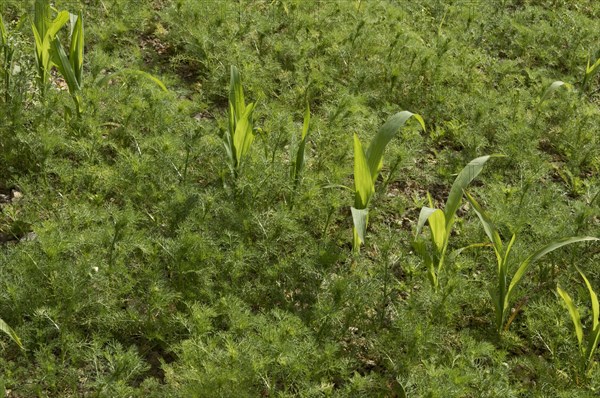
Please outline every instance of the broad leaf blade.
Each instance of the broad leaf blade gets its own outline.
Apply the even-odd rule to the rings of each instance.
[[[432,213],[428,219],[429,224],[431,231],[433,241],[439,253],[441,253],[444,247],[445,243],[446,236],[445,223],[445,219],[443,211],[438,209]]]
[[[402,111],[392,116],[379,130],[372,140],[366,152],[366,155],[371,173],[371,177],[372,181],[376,181],[379,172],[382,166],[383,153],[387,145],[405,123],[412,117],[418,120],[419,124],[425,129],[425,125],[421,116],[408,111]]]
[[[237,166],[239,166],[243,158],[247,153],[254,138],[254,134],[252,130],[252,115],[254,108],[254,104],[252,103],[246,107],[246,110],[237,121],[236,126],[235,133],[233,137],[233,142],[237,160],[238,162]]]
[[[429,218],[437,209],[431,208],[432,207],[423,206],[421,209],[419,216],[415,237],[416,237],[421,233],[422,229]]]
[[[59,71],[64,78],[67,83],[70,93],[74,94],[75,92],[80,90],[80,86],[74,71],[64,49],[61,44],[57,37],[53,40],[52,57],[53,63],[56,65]]]
[[[462,198],[463,192],[467,187],[479,174],[482,170],[485,164],[493,155],[487,155],[472,160],[460,171],[452,186],[444,210],[446,218],[446,225],[448,230],[454,220],[455,214],[459,207]]]
[[[236,123],[242,116],[245,113],[246,109],[243,91],[240,74],[237,67],[231,65],[230,89],[229,100],[233,105],[235,119]]]
[[[360,140],[357,134],[354,134],[354,173],[355,195],[355,207],[358,209],[364,209],[368,206],[370,199],[374,192],[374,185],[368,163]]]
[[[578,309],[573,302],[570,296],[563,290],[557,286],[557,291],[565,303],[570,314],[573,324],[574,324],[576,336],[579,344],[580,348],[583,340],[583,330]]]
[[[364,243],[365,241],[366,232],[368,220],[368,209],[358,209],[351,207],[352,216],[353,218],[354,230],[360,240],[359,243]]]

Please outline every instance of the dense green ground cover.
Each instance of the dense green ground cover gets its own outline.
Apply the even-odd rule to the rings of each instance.
[[[0,192],[9,198],[1,204],[0,231],[7,241],[0,246],[0,317],[19,334],[25,351],[4,335],[0,338],[0,377],[9,397],[160,397],[357,396],[424,397],[592,397],[600,392],[600,373],[595,363],[588,374],[580,369],[579,350],[569,312],[556,290],[557,283],[579,306],[585,334],[591,333],[592,316],[586,287],[575,267],[579,267],[596,290],[600,290],[600,244],[580,243],[555,250],[530,268],[514,298],[516,313],[509,330],[498,337],[490,294],[496,279],[496,259],[490,246],[448,255],[437,291],[429,284],[427,267],[413,249],[419,210],[432,198],[433,206],[442,208],[457,173],[472,159],[487,154],[505,155],[490,160],[469,190],[495,223],[504,242],[517,235],[511,254],[514,267],[534,249],[564,236],[600,236],[600,84],[597,74],[585,80],[587,61],[599,58],[600,4],[596,0],[399,1],[276,1],[118,0],[55,1],[56,9],[83,13],[86,45],[80,118],[56,71],[45,98],[39,97],[31,22],[34,2],[2,0],[0,8],[14,53],[11,63],[0,68]],[[353,187],[353,134],[366,144],[389,117],[404,109],[424,116],[426,130],[410,120],[388,147],[371,203],[366,241],[359,254],[352,252],[352,222]],[[240,69],[247,104],[253,102],[256,137],[234,180],[222,139],[227,132],[230,64]],[[447,252],[488,240],[471,205],[461,202]],[[289,172],[301,134],[306,102],[312,110],[303,177],[297,187]],[[151,80],[134,74],[103,78],[126,67],[157,75],[170,90],[164,92]],[[559,88],[540,103],[545,90],[557,79],[573,86]],[[67,44],[68,24],[59,35]]]

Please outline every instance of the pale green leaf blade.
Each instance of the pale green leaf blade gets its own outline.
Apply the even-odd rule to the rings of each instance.
[[[480,220],[486,234],[493,245],[495,250],[497,254],[502,254],[503,250],[503,244],[499,235],[497,228],[488,215],[481,206],[472,195],[465,191],[464,193],[477,215]]]
[[[446,237],[445,222],[445,217],[443,211],[437,208],[430,216],[428,220],[431,231],[433,241],[439,253],[441,253],[444,247]]]
[[[0,331],[4,333],[10,337],[19,347],[23,349],[24,348],[22,344],[20,339],[14,330],[0,318]]]
[[[600,309],[598,298],[589,281],[587,278],[579,268],[577,268],[578,271],[585,283],[589,293],[592,307],[592,329],[596,329],[599,323]]]
[[[575,328],[576,337],[580,346],[581,346],[583,339],[583,329],[580,318],[579,312],[568,293],[563,290],[557,286],[557,290],[559,294],[565,303],[570,315]]]
[[[364,243],[365,241],[366,232],[368,220],[368,209],[357,209],[351,206],[352,217],[353,219],[354,231],[358,236],[360,240],[360,243]]]
[[[76,21],[73,28],[71,39],[69,59],[77,81],[80,88],[82,87],[83,62],[84,56],[84,35],[82,14],[80,13],[76,17]]]
[[[587,356],[586,357],[588,363],[590,363],[593,359],[595,351],[597,348],[600,341],[600,325],[593,329],[590,333],[590,334],[588,338],[588,343],[586,351]]]
[[[58,32],[70,19],[69,12],[65,11],[60,11],[57,16],[51,23],[48,27],[45,34],[44,39],[45,41],[45,37],[48,37],[48,40],[52,41]]]
[[[354,134],[354,173],[355,195],[355,207],[358,209],[364,209],[368,206],[370,199],[374,192],[374,185],[366,156],[359,138],[357,134]]]
[[[423,206],[421,209],[419,216],[415,237],[416,237],[421,233],[422,229],[429,218],[437,209],[431,208],[432,207]]]
[[[446,224],[447,228],[452,225],[457,209],[458,211],[463,194],[463,192],[468,186],[481,172],[485,164],[493,155],[487,155],[471,160],[459,173],[452,186],[447,200],[445,206],[444,212],[446,217]]]
[[[64,49],[61,44],[57,37],[53,41],[52,53],[51,53],[53,62],[57,67],[59,71],[67,83],[70,93],[74,93],[80,90],[80,87],[74,71]]]
[[[240,74],[236,66],[231,65],[231,70],[230,89],[229,100],[233,105],[235,119],[236,123],[242,116],[245,112],[246,108]]]
[[[233,142],[237,160],[238,162],[238,167],[243,158],[249,150],[250,145],[254,138],[254,134],[252,130],[252,115],[254,108],[254,104],[250,103],[246,108],[246,110],[242,116],[238,120],[236,126],[235,133],[233,137]]]
[[[587,237],[570,237],[557,240],[550,243],[540,249],[524,260],[519,267],[512,279],[508,289],[507,298],[511,295],[512,292],[528,269],[530,265],[537,261],[542,257],[555,250],[566,245],[586,241],[598,241],[598,238],[586,236]]]
[[[2,17],[0,14],[0,40],[1,40],[0,44],[4,46],[8,45],[8,36],[7,31]]]
[[[368,160],[369,169],[371,170],[371,177],[372,181],[376,181],[378,174],[381,169],[384,150],[387,145],[395,136],[401,127],[413,116],[425,130],[425,125],[423,119],[420,115],[407,111],[402,111],[392,116],[379,130],[372,140],[366,152],[366,156]]]

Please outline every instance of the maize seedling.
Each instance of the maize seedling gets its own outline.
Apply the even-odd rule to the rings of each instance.
[[[354,169],[355,201],[354,205],[351,209],[353,220],[353,251],[357,254],[360,250],[360,245],[365,242],[365,238],[368,221],[368,208],[371,199],[375,191],[375,183],[383,165],[383,153],[387,145],[405,123],[412,117],[416,119],[424,130],[425,126],[423,119],[420,115],[412,113],[408,111],[402,111],[392,116],[380,129],[372,140],[367,150],[365,151],[358,136],[354,133]]]
[[[456,213],[460,205],[464,190],[479,174],[488,160],[499,155],[486,155],[472,160],[463,168],[456,178],[452,186],[444,208],[443,210],[433,208],[433,204],[429,194],[429,207],[425,206],[421,209],[419,217],[413,246],[415,250],[424,260],[428,268],[428,276],[431,284],[436,291],[439,287],[439,276],[444,266],[446,254],[450,237],[454,223]],[[428,249],[424,241],[417,239],[427,221],[429,225],[433,247],[433,252]]]
[[[509,258],[510,253],[516,238],[514,233],[505,249],[499,233],[496,227],[487,214],[473,196],[465,192],[467,198],[480,220],[486,234],[490,241],[497,259],[496,278],[497,280],[495,286],[489,291],[494,305],[496,329],[500,337],[503,330],[506,331],[514,317],[506,323],[507,317],[511,310],[511,299],[517,287],[530,266],[547,254],[563,246],[574,243],[585,241],[596,241],[600,239],[588,236],[580,237],[572,237],[557,239],[542,247],[527,257],[518,266],[516,271],[510,279],[509,272],[512,267]]]
[[[600,307],[597,295],[593,289],[589,281],[578,267],[577,270],[583,279],[590,295],[592,321],[591,328],[586,338],[584,338],[584,331],[579,310],[569,295],[559,286],[557,286],[557,292],[566,304],[568,310],[574,325],[576,337],[577,338],[580,352],[580,358],[579,369],[584,378],[590,370],[593,363],[594,355],[600,341]]]
[[[237,179],[242,162],[248,151],[254,139],[253,120],[254,103],[245,104],[244,96],[239,71],[235,66],[231,66],[231,74],[229,100],[229,118],[228,129],[224,136],[224,143],[226,151],[230,161],[229,167],[235,180]]]

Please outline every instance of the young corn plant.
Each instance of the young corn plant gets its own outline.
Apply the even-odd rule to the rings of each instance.
[[[20,339],[14,330],[0,318],[0,331],[6,334],[7,335],[22,349],[24,348]]]
[[[490,290],[490,294],[494,305],[495,315],[495,325],[499,338],[504,330],[506,331],[516,316],[516,312],[508,319],[508,315],[511,311],[511,300],[519,284],[531,265],[538,261],[547,254],[563,246],[584,241],[596,241],[600,239],[588,236],[580,237],[568,237],[555,240],[537,250],[523,260],[517,267],[512,277],[509,276],[510,270],[514,268],[509,260],[510,253],[516,238],[514,232],[508,244],[504,246],[498,230],[487,214],[473,196],[466,192],[465,195],[480,220],[486,234],[491,243],[497,260],[496,275],[496,283]]]
[[[576,337],[577,338],[580,352],[579,365],[578,371],[582,376],[587,377],[594,363],[594,355],[600,341],[600,307],[597,295],[593,289],[589,281],[580,269],[576,268],[585,283],[590,295],[592,322],[586,338],[584,338],[584,331],[579,310],[567,292],[563,290],[560,286],[557,286],[557,292],[566,304],[568,310],[574,325]]]
[[[231,74],[229,100],[229,118],[228,129],[224,136],[224,143],[226,151],[230,161],[229,166],[234,179],[236,181],[244,158],[247,154],[254,139],[253,120],[254,102],[246,105],[245,103],[240,74],[238,70],[235,66],[231,66]]]
[[[358,136],[354,133],[354,170],[355,200],[354,205],[351,209],[353,220],[353,252],[359,253],[361,244],[365,242],[366,231],[368,222],[368,208],[371,199],[375,191],[375,183],[383,165],[383,154],[387,145],[405,123],[413,116],[425,130],[425,124],[421,116],[407,111],[402,111],[394,115],[384,124],[373,138],[367,150],[365,151]]]
[[[588,90],[588,86],[590,82],[594,76],[600,69],[600,58],[597,59],[594,64],[590,65],[591,62],[591,58],[588,58],[588,60],[584,77],[582,85],[583,90]]]
[[[70,18],[72,29],[69,50],[68,56],[59,39],[55,37],[52,41],[51,55],[52,61],[56,66],[58,70],[65,80],[67,84],[69,92],[71,95],[75,104],[77,115],[81,117],[82,109],[82,100],[81,93],[83,85],[83,69],[84,47],[84,34],[82,13],[78,15],[70,14]]]
[[[44,98],[47,91],[51,68],[54,64],[54,60],[58,57],[53,56],[55,39],[58,32],[70,19],[69,13],[65,11],[58,12],[57,16],[53,20],[51,17],[52,11],[48,0],[35,0],[34,19],[32,25],[32,29],[35,40],[35,46],[36,64],[38,75],[38,84],[42,98]]]
[[[472,160],[460,171],[453,184],[443,210],[433,208],[433,203],[429,195],[429,206],[425,206],[421,209],[414,241],[413,246],[418,254],[423,258],[428,269],[428,277],[432,286],[435,290],[439,290],[439,277],[445,264],[448,245],[455,219],[456,212],[460,206],[464,189],[479,175],[487,161],[491,158],[498,155],[486,155]],[[433,250],[429,249],[424,241],[418,238],[426,222],[429,224]]]

